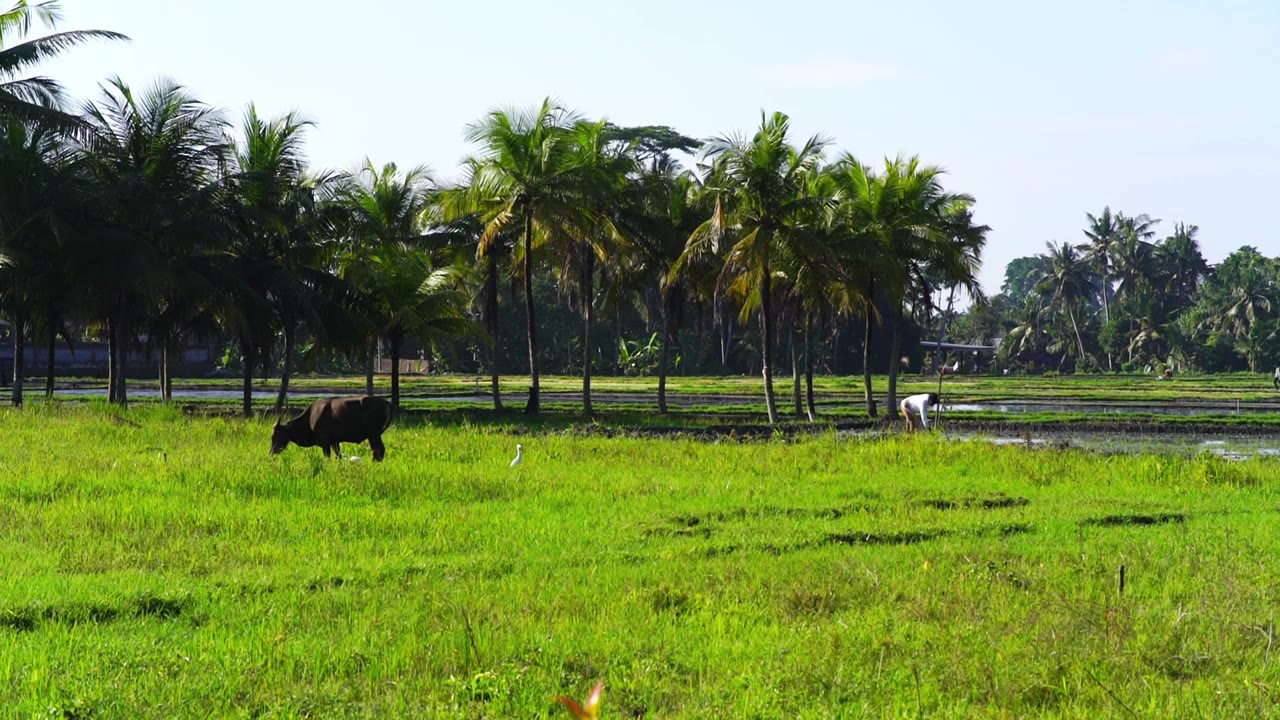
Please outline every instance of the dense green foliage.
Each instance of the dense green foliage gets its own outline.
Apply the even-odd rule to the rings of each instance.
[[[285,402],[295,369],[365,370],[370,391],[376,357],[385,355],[391,376],[391,402],[398,407],[401,358],[418,356],[435,371],[488,369],[495,407],[501,407],[500,373],[529,373],[528,413],[538,412],[541,369],[582,375],[582,410],[590,417],[592,371],[659,375],[659,407],[665,411],[661,382],[671,371],[763,374],[768,417],[777,422],[773,371],[790,367],[795,412],[800,413],[800,377],[837,369],[825,357],[858,356],[867,378],[875,368],[890,373],[890,413],[901,356],[921,362],[914,338],[939,316],[935,298],[960,288],[981,301],[976,279],[987,228],[974,222],[972,196],[943,189],[943,170],[912,157],[888,159],[878,169],[846,154],[831,159],[825,137],[794,144],[787,115],[763,113],[757,131],[698,141],[665,126],[624,127],[585,118],[549,101],[528,111],[494,110],[465,129],[475,148],[458,183],[439,182],[425,169],[366,163],[353,172],[316,171],[307,165],[304,139],[311,122],[296,113],[263,119],[251,104],[238,128],[187,89],[165,78],[142,90],[113,77],[99,96],[71,111],[49,80],[20,104],[0,102],[0,251],[0,304],[14,348],[14,404],[23,403],[23,345],[102,338],[110,345],[110,401],[125,404],[131,347],[158,353],[164,387],[171,385],[170,354],[194,339],[225,346],[226,368],[243,374],[243,412],[252,413],[251,378],[280,373],[279,409]],[[33,14],[50,15],[57,3],[18,4],[5,17],[0,32],[25,37]],[[118,35],[77,34],[0,69],[10,74],[81,41]],[[700,152],[701,164],[687,169],[676,156]],[[22,85],[0,87],[17,99]]]
[[[388,435],[388,462],[323,462],[317,449],[267,455],[269,426],[257,421],[191,420],[165,409],[120,411],[102,407],[69,411],[37,408],[0,413],[0,433],[10,448],[39,448],[39,452],[6,452],[0,500],[0,564],[8,581],[0,592],[0,689],[12,714],[116,718],[240,716],[564,717],[554,694],[581,696],[603,679],[606,717],[1117,716],[1131,712],[1167,716],[1259,717],[1268,713],[1277,670],[1270,661],[1277,543],[1275,460],[1230,463],[1213,457],[1101,456],[919,438],[725,444],[502,433],[398,424]],[[517,440],[524,444],[524,464],[507,468]]]
[[[1211,267],[1200,253],[1197,226],[1175,223],[1172,234],[1155,241],[1159,221],[1144,215],[1132,217],[1106,209],[1096,217],[1089,213],[1084,244],[1050,244],[1044,254],[1017,258],[1008,264],[1001,292],[988,306],[976,307],[954,321],[957,336],[971,342],[986,342],[1003,337],[996,367],[1095,371],[1100,370],[1156,372],[1171,368],[1218,372],[1247,369],[1254,372],[1280,366],[1280,299],[1275,289],[1280,277],[1280,259],[1264,257],[1256,248],[1244,246]]]

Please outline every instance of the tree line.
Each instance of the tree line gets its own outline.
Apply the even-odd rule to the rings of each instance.
[[[457,182],[440,182],[426,168],[366,163],[352,171],[315,170],[307,163],[304,140],[312,122],[297,113],[263,118],[251,103],[238,125],[177,83],[162,79],[140,91],[118,77],[104,82],[98,97],[83,102],[67,98],[54,80],[28,74],[41,61],[87,41],[126,41],[116,33],[83,30],[30,38],[32,20],[57,21],[57,3],[19,3],[0,19],[0,311],[11,321],[15,356],[13,401],[22,404],[24,343],[96,334],[109,344],[108,396],[112,403],[127,403],[128,348],[144,346],[158,354],[163,397],[172,397],[171,353],[190,337],[225,338],[243,377],[243,410],[250,415],[254,373],[280,373],[277,412],[285,405],[292,373],[336,361],[364,367],[368,392],[374,391],[373,355],[381,350],[391,358],[390,398],[400,406],[400,357],[415,346],[461,368],[467,349],[488,371],[494,408],[504,408],[498,381],[514,337],[524,344],[519,369],[531,377],[525,412],[538,413],[549,317],[555,317],[552,342],[577,334],[562,357],[582,375],[582,409],[590,416],[593,366],[656,374],[658,407],[666,412],[666,376],[697,345],[721,344],[720,367],[761,372],[769,422],[779,421],[774,379],[785,334],[795,414],[816,418],[811,380],[823,357],[841,354],[840,335],[858,337],[868,414],[878,413],[870,390],[873,365],[889,373],[888,412],[893,413],[904,338],[916,338],[925,326],[943,334],[958,292],[985,303],[976,278],[988,228],[973,220],[974,197],[944,189],[942,169],[910,156],[866,164],[820,135],[796,141],[785,113],[762,113],[756,131],[697,141],[665,126],[625,127],[581,116],[549,100],[530,110],[495,109],[465,128],[474,150]],[[598,342],[603,315],[617,321],[616,356],[606,359]],[[650,336],[648,344],[623,338],[624,315],[632,338]],[[561,327],[576,317],[580,335]],[[53,390],[52,351],[46,393]]]
[[[1068,372],[1159,372],[1174,368],[1206,372],[1257,371],[1280,365],[1280,261],[1246,245],[1213,266],[1202,256],[1197,225],[1178,222],[1161,238],[1160,221],[1145,214],[1129,215],[1106,207],[1097,215],[1086,213],[1081,243],[1049,242],[1042,253],[1013,259],[1007,266],[1002,287],[986,306],[973,308],[954,319],[957,337],[981,343],[1001,338],[996,364],[1005,368],[1038,371],[1053,369]]]

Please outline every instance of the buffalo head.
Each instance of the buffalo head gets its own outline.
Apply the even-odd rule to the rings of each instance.
[[[289,428],[278,420],[273,429],[271,443],[271,454],[279,454],[288,446],[290,439]]]

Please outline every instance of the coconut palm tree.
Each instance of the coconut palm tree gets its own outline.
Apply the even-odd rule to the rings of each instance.
[[[465,202],[469,189],[460,185],[441,189],[435,194],[433,202],[425,214],[424,223],[434,226],[431,232],[441,238],[441,242],[457,250],[463,250],[473,258],[482,277],[479,300],[481,320],[485,330],[491,393],[496,413],[504,411],[501,395],[498,362],[498,333],[500,286],[503,277],[510,274],[511,255],[518,240],[516,228],[510,227],[488,244],[486,255],[478,256],[479,242],[483,230],[477,213],[466,214],[455,210]],[[445,217],[454,218],[446,223]]]
[[[365,262],[355,267],[351,279],[374,299],[380,320],[379,333],[386,340],[391,362],[391,401],[394,412],[399,413],[401,395],[399,362],[405,342],[412,339],[430,343],[476,332],[475,324],[466,316],[467,295],[462,289],[463,268],[459,266],[434,266],[430,253],[407,243],[383,243],[366,250]]]
[[[122,79],[112,78],[104,88],[98,102],[84,105],[83,114],[94,140],[81,146],[85,162],[101,189],[101,222],[88,281],[107,323],[112,367],[108,396],[115,402],[124,404],[128,351],[137,330],[152,316],[167,317],[166,309],[213,297],[214,284],[207,272],[209,255],[218,252],[220,172],[228,150],[225,134],[226,124],[219,113],[175,83],[162,79],[138,96]],[[158,328],[163,339],[171,338],[171,328]]]
[[[703,258],[704,262],[680,263],[688,237],[708,219],[709,211],[698,199],[699,184],[692,174],[681,171],[676,163],[668,158],[665,162],[652,164],[632,185],[633,198],[623,206],[629,217],[623,219],[636,243],[639,268],[636,275],[650,278],[657,283],[662,327],[658,366],[658,408],[660,413],[668,413],[666,386],[670,363],[670,349],[684,320],[687,305],[693,297],[710,296],[716,271],[714,256]]]
[[[540,407],[540,381],[537,324],[533,291],[534,251],[545,239],[557,233],[569,232],[584,237],[598,226],[599,218],[587,193],[592,187],[592,169],[585,165],[573,132],[580,118],[548,99],[532,111],[495,110],[467,127],[467,140],[480,146],[477,154],[466,163],[467,176],[462,186],[466,189],[444,218],[448,221],[462,214],[476,213],[484,226],[477,255],[483,257],[508,227],[520,227],[521,241],[514,258],[520,265],[526,306],[531,383],[525,413],[538,414]]]
[[[863,352],[864,397],[868,416],[874,418],[878,414],[872,391],[872,344],[874,328],[879,316],[878,301],[884,294],[885,280],[899,269],[889,249],[889,235],[896,206],[896,175],[880,175],[850,154],[844,154],[828,171],[835,186],[835,205],[830,234],[838,255],[851,275],[849,282],[839,290],[837,306],[845,313],[860,313],[864,319]]]
[[[18,0],[10,9],[0,14],[0,119],[15,119],[28,123],[36,123],[44,127],[79,133],[82,137],[86,127],[80,118],[62,111],[64,96],[62,87],[50,77],[22,75],[41,62],[55,57],[67,50],[94,40],[129,41],[128,37],[115,32],[95,30],[60,32],[17,43],[9,42],[13,37],[24,38],[29,34],[36,19],[52,30],[60,20],[60,3],[54,1],[36,2]]]
[[[274,410],[279,414],[286,406],[298,331],[305,330],[317,339],[316,347],[338,348],[343,343],[329,331],[350,325],[351,318],[342,316],[349,310],[351,289],[327,270],[328,242],[337,236],[341,224],[348,218],[335,198],[342,188],[336,173],[309,174],[303,148],[304,133],[313,123],[292,112],[270,120],[261,117],[252,103],[247,109],[235,147],[234,183],[241,279],[251,290],[236,297],[244,300],[237,312],[246,330],[241,336],[250,356],[262,355],[260,363],[246,362],[247,379],[256,364],[269,364],[270,339],[275,333],[272,325],[278,326],[284,338],[280,383]]]
[[[1095,263],[1097,274],[1101,282],[1104,322],[1110,322],[1110,262],[1112,247],[1121,237],[1120,216],[1114,214],[1107,205],[1097,217],[1090,213],[1086,213],[1087,226],[1083,233],[1087,239],[1084,255],[1091,262]]]
[[[1061,244],[1046,243],[1048,268],[1037,284],[1037,290],[1049,298],[1050,307],[1068,315],[1076,339],[1079,357],[1082,361],[1086,355],[1075,311],[1079,306],[1095,296],[1096,290],[1096,275],[1076,246],[1065,242]]]
[[[402,172],[393,162],[379,168],[367,160],[339,194],[340,202],[345,206],[351,245],[343,252],[344,278],[367,292],[377,309],[377,334],[387,341],[391,357],[391,388],[393,409],[398,412],[400,396],[400,354],[405,340],[413,336],[419,322],[420,289],[434,270],[430,262],[423,257],[425,238],[422,225],[436,185],[425,165]]]
[[[1172,306],[1180,310],[1192,304],[1202,281],[1209,274],[1209,267],[1200,251],[1197,236],[1199,228],[1193,224],[1189,226],[1182,223],[1177,223],[1173,234],[1155,247],[1156,260],[1166,281],[1166,295]]]
[[[685,253],[690,259],[716,252],[722,243],[728,244],[721,280],[741,303],[743,321],[757,308],[761,326],[761,355],[768,419],[772,425],[778,421],[773,385],[775,319],[774,284],[780,254],[787,251],[802,257],[819,257],[818,241],[802,224],[807,213],[824,200],[804,194],[809,175],[817,172],[827,140],[817,134],[798,147],[789,144],[790,120],[784,113],[762,114],[760,128],[752,136],[730,135],[708,141],[705,156],[713,162],[704,185],[716,200],[712,216],[690,236]]]
[[[23,405],[25,340],[35,318],[42,316],[48,327],[60,328],[67,309],[68,274],[81,249],[74,245],[79,239],[78,227],[83,216],[85,183],[72,149],[60,136],[58,126],[28,124],[12,118],[0,122],[0,303],[11,320],[14,349],[12,400],[15,406]]]
[[[597,266],[614,277],[610,283],[615,309],[621,297],[633,297],[624,269],[629,265],[628,241],[622,236],[615,221],[617,208],[623,203],[629,177],[637,167],[629,151],[631,143],[611,142],[608,123],[579,121],[570,129],[572,162],[575,168],[573,193],[579,208],[584,213],[565,226],[555,227],[546,237],[546,246],[558,270],[559,285],[563,292],[577,293],[577,304],[583,318],[583,413],[592,418],[591,386],[593,355],[590,334],[593,308],[596,304],[595,281]]]

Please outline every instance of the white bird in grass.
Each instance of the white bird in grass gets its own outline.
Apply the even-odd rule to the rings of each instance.
[[[522,457],[522,445],[517,443],[517,450],[515,458],[510,463],[509,467],[515,467],[521,463]]]

